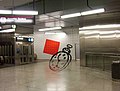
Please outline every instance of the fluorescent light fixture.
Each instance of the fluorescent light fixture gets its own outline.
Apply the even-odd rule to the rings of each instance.
[[[23,40],[25,38],[21,37],[17,37],[17,40]]]
[[[16,25],[11,25],[14,30],[16,27]]]
[[[66,33],[62,32],[45,32],[45,35],[56,35],[58,39],[59,38],[60,40],[60,38],[64,38],[66,35]]]
[[[89,15],[99,13],[105,12],[105,9],[103,8],[99,9],[91,10],[89,11],[81,12],[81,15],[85,16],[83,15]]]
[[[50,35],[53,34],[53,35],[58,33],[52,32],[45,32],[46,35]]]
[[[85,36],[83,37],[88,38],[104,38],[108,39],[111,38],[109,39],[114,38],[120,38],[120,30],[116,30],[108,31],[110,30],[106,31],[107,30],[103,31],[98,30],[100,31],[96,30],[98,31],[94,30],[91,30],[93,31],[89,30],[87,31],[79,31],[79,33],[84,33]]]
[[[45,32],[46,35],[53,34],[64,34],[66,33],[54,32]]]
[[[15,29],[7,29],[5,30],[1,30],[0,33],[6,33],[11,32],[15,32]]]
[[[81,14],[79,13],[75,13],[71,14],[63,15],[61,17],[62,19],[75,17],[81,16]]]
[[[115,31],[100,31],[99,33],[102,35],[106,35],[115,34],[117,32]]]
[[[86,30],[88,31],[84,30],[83,31],[79,31],[79,34],[82,34],[80,33],[84,34],[88,33],[89,34],[93,34],[90,32],[95,32],[95,33],[99,31],[100,30],[93,30],[95,31],[91,30]]]
[[[12,14],[17,15],[38,15],[38,11],[31,11],[19,10],[14,10],[13,9]]]
[[[39,29],[39,31],[46,31],[53,30],[62,29],[62,27],[53,27],[49,28]]]
[[[15,33],[15,36],[19,36],[19,34]]]
[[[90,35],[99,34],[99,31],[91,31],[84,33],[86,35]]]
[[[90,36],[85,36],[85,38],[99,38],[99,35],[92,35]]]
[[[25,38],[29,38],[29,36],[19,36]]]
[[[120,24],[110,24],[108,25],[100,25],[88,26],[80,28],[78,29],[81,30],[86,30],[89,29],[87,30],[92,29],[98,29],[111,28],[115,28],[120,27]]]
[[[12,11],[10,10],[0,10],[0,14],[12,14]]]
[[[106,11],[105,10],[104,8],[99,8],[101,9],[97,9],[83,12],[79,13],[81,12],[71,14],[63,15],[60,17],[63,19],[68,18],[77,17],[83,15],[84,16],[85,15],[89,15],[98,13],[102,13]]]
[[[108,31],[110,30],[106,31],[94,30],[90,30],[86,31],[79,31],[79,33],[84,33],[85,35],[89,35],[98,34],[105,35],[116,34],[120,34],[120,30],[116,30]]]
[[[20,15],[38,15],[38,11],[33,11],[21,10],[12,10],[14,11],[10,10],[0,10],[0,14],[7,14]]]

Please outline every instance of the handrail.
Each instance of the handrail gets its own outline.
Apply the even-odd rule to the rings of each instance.
[[[120,53],[111,53],[101,52],[103,53],[99,52],[85,52],[86,55],[89,54],[102,56],[114,56],[112,57],[117,56],[115,57],[120,56]]]

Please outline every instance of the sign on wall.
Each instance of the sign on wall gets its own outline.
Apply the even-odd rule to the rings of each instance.
[[[23,24],[29,23],[33,23],[33,16],[0,16],[0,24],[20,24],[23,23],[21,24],[25,23]]]
[[[51,40],[50,39],[46,39],[45,45],[44,48],[43,53],[51,54],[52,55],[58,52],[59,46],[60,46],[60,42]]]

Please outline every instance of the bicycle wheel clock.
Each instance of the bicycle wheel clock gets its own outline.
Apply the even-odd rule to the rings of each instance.
[[[71,61],[72,59],[72,57],[70,53],[71,53],[71,50],[70,50],[73,46],[71,44],[67,44],[67,47],[65,47],[61,50],[63,51],[60,51],[54,54],[51,58],[49,62],[49,68],[54,71],[61,71],[67,67]]]

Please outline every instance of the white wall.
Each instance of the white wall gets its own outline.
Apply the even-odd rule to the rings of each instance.
[[[60,46],[59,51],[69,43],[73,45],[74,46],[76,42],[78,45],[79,43],[79,34],[78,29],[65,29],[61,31],[67,32],[65,33],[67,34],[63,37],[60,36],[62,35],[58,35],[54,34],[56,35],[50,34],[52,35],[48,34],[50,35],[45,35],[44,32],[40,32],[36,31],[34,33],[34,53],[36,53],[38,57],[38,59],[50,59],[50,58],[52,55],[47,54],[43,53],[43,51],[46,39],[50,39],[55,41],[59,41],[60,42]],[[75,51],[74,47],[73,47],[71,51],[71,53],[74,60],[75,58]]]

